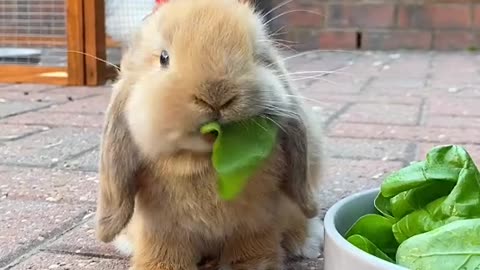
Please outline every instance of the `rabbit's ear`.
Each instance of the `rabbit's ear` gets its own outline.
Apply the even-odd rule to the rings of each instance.
[[[296,202],[304,214],[309,218],[315,217],[318,213],[316,197],[316,185],[319,181],[320,159],[319,147],[316,147],[316,142],[314,137],[315,133],[308,130],[307,125],[306,116],[301,112],[298,118],[290,118],[283,129],[287,130],[282,139],[283,147],[286,152],[286,158],[287,174],[282,187],[285,193],[295,202]]]
[[[128,96],[128,89],[124,88],[121,80],[112,94],[111,101],[106,116],[106,120],[102,136],[102,140],[100,152],[100,181],[99,196],[97,204],[97,217],[96,232],[99,239],[104,242],[111,242],[116,236],[127,224],[130,220],[133,213],[136,190],[136,174],[138,173],[140,164],[138,152],[128,129],[124,113],[125,104]]]

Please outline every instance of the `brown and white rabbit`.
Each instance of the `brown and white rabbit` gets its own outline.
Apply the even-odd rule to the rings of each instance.
[[[116,242],[120,249],[132,254],[132,270],[195,270],[202,257],[217,256],[222,269],[247,270],[282,270],[285,256],[318,257],[323,236],[323,226],[317,215],[317,192],[320,176],[320,152],[319,135],[314,124],[309,120],[306,108],[299,101],[297,92],[292,89],[282,62],[267,34],[260,15],[256,13],[251,5],[237,0],[170,0],[145,20],[122,61],[120,78],[115,85],[106,117],[101,148],[100,175],[100,188],[97,213],[97,236],[104,242]],[[212,119],[222,122],[240,121],[253,116],[269,117],[281,127],[276,148],[262,168],[249,181],[247,186],[237,199],[230,201],[221,200],[217,193],[217,178],[211,163],[212,143],[200,134],[199,127]]]

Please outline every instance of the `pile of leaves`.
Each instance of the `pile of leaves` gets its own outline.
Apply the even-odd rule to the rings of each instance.
[[[344,237],[351,243],[362,250],[377,257],[410,269],[435,270],[450,270],[457,269],[480,270],[480,173],[470,156],[464,148],[453,145],[435,147],[426,155],[426,160],[414,163],[389,175],[381,185],[380,191],[375,200],[375,207],[378,213],[363,216],[347,231]]]

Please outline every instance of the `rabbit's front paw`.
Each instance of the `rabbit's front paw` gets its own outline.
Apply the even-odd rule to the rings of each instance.
[[[281,242],[280,233],[274,228],[271,229],[251,234],[242,235],[238,235],[229,240],[222,256],[222,269],[237,270],[283,270],[283,250],[280,243]]]

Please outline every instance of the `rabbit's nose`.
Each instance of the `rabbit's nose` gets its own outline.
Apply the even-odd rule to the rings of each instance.
[[[218,113],[223,110],[227,109],[229,107],[234,103],[237,98],[236,96],[232,96],[227,98],[213,98],[211,99],[196,95],[195,97],[194,95],[194,102],[199,105],[212,111]]]

